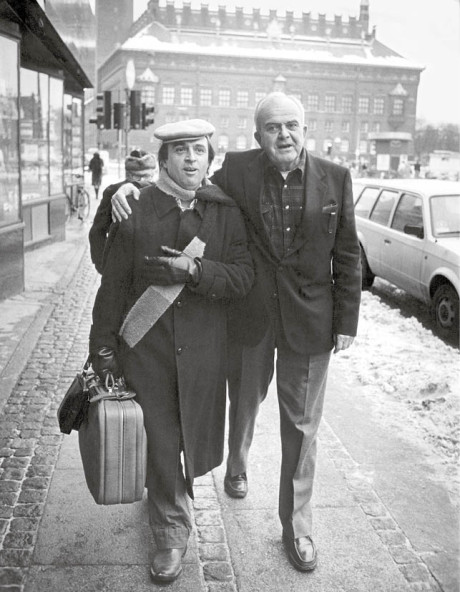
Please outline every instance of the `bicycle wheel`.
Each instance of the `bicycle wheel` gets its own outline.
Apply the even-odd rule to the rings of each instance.
[[[80,188],[78,192],[78,219],[84,220],[88,218],[90,211],[90,200],[88,192],[84,188]]]

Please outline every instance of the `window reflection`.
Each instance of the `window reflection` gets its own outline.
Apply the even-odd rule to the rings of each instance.
[[[58,194],[63,192],[63,155],[62,140],[63,118],[63,84],[62,80],[50,77],[50,99],[49,122],[49,143],[50,177],[50,195]]]
[[[19,220],[19,165],[18,142],[18,51],[17,42],[4,37],[0,37],[0,50],[2,58],[0,62],[0,225],[13,222]]]

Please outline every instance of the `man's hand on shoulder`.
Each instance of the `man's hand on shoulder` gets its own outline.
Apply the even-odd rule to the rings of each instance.
[[[131,195],[138,201],[140,192],[134,184],[130,183],[126,183],[120,187],[111,199],[112,207],[112,220],[121,222],[123,219],[127,219],[132,212],[127,201],[127,197]]]
[[[336,353],[340,351],[348,349],[352,344],[354,340],[354,337],[352,336],[338,334],[334,334],[334,345],[335,345],[333,353]]]

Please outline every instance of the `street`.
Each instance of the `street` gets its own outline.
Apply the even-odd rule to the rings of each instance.
[[[281,592],[288,591],[355,592],[458,591],[458,351],[439,340],[416,317],[404,315],[381,294],[393,290],[377,283],[375,290],[364,294],[359,333],[352,350],[332,357],[324,418],[320,431],[318,467],[314,497],[315,538],[319,551],[319,567],[311,574],[297,573],[289,564],[283,551],[277,508],[280,451],[276,394],[273,383],[259,415],[249,465],[249,495],[243,500],[228,499],[223,490],[224,464],[196,482],[195,529],[185,560],[184,573],[168,590],[193,592]],[[92,591],[129,592],[156,589],[149,579],[148,566],[152,553],[145,501],[126,506],[97,507],[85,486],[76,434],[60,435],[55,412],[70,381],[85,359],[92,304],[100,279],[90,263],[87,245],[88,222],[71,221],[67,241],[27,253],[26,294],[1,304],[0,447],[0,590],[33,592]],[[92,202],[92,216],[98,203]]]

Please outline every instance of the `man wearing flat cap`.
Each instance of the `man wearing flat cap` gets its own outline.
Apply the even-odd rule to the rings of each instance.
[[[210,139],[214,129],[208,122],[196,119],[161,126],[154,135],[163,142],[158,153],[160,172],[157,184],[141,189],[139,200],[128,199],[132,213],[128,219],[112,226],[113,241],[107,254],[100,287],[95,301],[90,339],[90,354],[93,368],[103,381],[109,372],[116,376],[123,374],[127,383],[135,392],[143,411],[148,443],[147,479],[149,520],[157,546],[150,571],[154,581],[162,584],[174,581],[182,571],[182,561],[192,526],[187,495],[193,496],[193,480],[219,465],[223,458],[226,397],[227,313],[230,302],[244,297],[250,290],[254,276],[242,215],[236,204],[217,187],[205,179],[214,155]]]
[[[125,160],[125,173],[126,177],[123,181],[110,185],[104,190],[101,202],[96,212],[92,226],[89,232],[90,252],[92,261],[98,272],[102,274],[104,262],[104,253],[109,247],[107,240],[108,235],[112,222],[112,214],[111,199],[120,187],[127,183],[131,183],[138,189],[151,184],[155,180],[157,173],[157,167],[156,160],[154,155],[141,150],[133,150]]]

